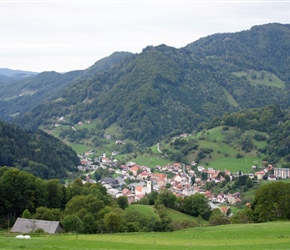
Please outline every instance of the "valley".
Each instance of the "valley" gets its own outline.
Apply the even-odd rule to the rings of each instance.
[[[73,225],[79,225],[81,233],[163,232],[205,226],[215,226],[223,224],[254,223],[290,219],[288,202],[289,195],[290,159],[290,139],[289,56],[284,52],[289,50],[290,25],[275,23],[255,26],[248,30],[234,33],[221,33],[202,38],[179,49],[164,45],[145,47],[140,54],[118,52],[98,61],[89,68],[64,73],[44,72],[22,78],[1,77],[0,118],[6,122],[0,122],[0,200],[3,205],[0,210],[0,226],[13,221],[24,213],[33,218],[62,221],[67,232],[78,231]]]

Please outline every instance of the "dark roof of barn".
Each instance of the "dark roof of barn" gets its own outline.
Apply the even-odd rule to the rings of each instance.
[[[45,232],[52,234],[59,233],[61,230],[61,226],[59,221],[55,221],[37,220],[33,219],[17,218],[17,219],[11,230],[11,232],[25,233],[29,233],[35,231],[39,229],[43,230]]]

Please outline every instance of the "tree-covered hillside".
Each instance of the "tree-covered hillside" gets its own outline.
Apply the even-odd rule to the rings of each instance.
[[[117,52],[109,56],[98,61],[92,66],[85,70],[78,70],[65,73],[49,72],[42,72],[35,76],[23,78],[0,77],[1,96],[0,99],[0,116],[2,120],[11,121],[13,117],[20,115],[20,116],[31,110],[37,106],[46,102],[58,99],[66,88],[71,85],[76,81],[80,81],[80,79],[85,79],[99,73],[107,70],[125,57],[129,56],[132,53],[122,52]]]
[[[163,45],[155,47],[150,46],[144,49],[141,54],[128,56],[113,67],[102,73],[77,81],[66,90],[60,99],[35,108],[32,112],[17,120],[20,125],[30,129],[35,129],[44,124],[51,124],[57,117],[65,116],[67,122],[71,125],[85,119],[99,119],[102,123],[102,128],[107,128],[114,124],[122,131],[124,138],[132,139],[148,146],[168,135],[180,132],[192,132],[200,122],[207,122],[217,116],[221,117],[226,112],[232,112],[246,108],[261,107],[271,104],[276,104],[286,109],[290,103],[288,90],[290,82],[288,69],[290,65],[288,57],[290,29],[289,25],[273,24],[268,25],[256,26],[249,30],[230,34],[217,34],[202,39],[181,49],[177,49]]]
[[[3,88],[1,89],[0,108],[0,116],[2,120],[11,120],[13,116],[21,115],[37,106],[38,105],[46,101],[50,101],[55,99],[59,97],[62,92],[76,77],[80,75],[81,71],[75,71],[64,74],[62,74],[55,72],[45,72],[41,73],[34,77],[30,77],[26,79],[19,81],[15,81],[7,83],[3,83]]]
[[[39,177],[47,179],[52,178],[63,178],[67,176],[69,172],[75,172],[79,163],[79,159],[74,151],[69,147],[57,139],[39,130],[34,133],[32,132],[27,132],[19,128],[14,125],[3,122],[0,121],[0,166],[16,167],[34,174]]]

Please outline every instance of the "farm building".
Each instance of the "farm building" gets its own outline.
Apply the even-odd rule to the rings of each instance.
[[[39,230],[43,230],[44,232],[52,234],[59,233],[63,230],[59,221],[53,221],[39,220],[31,219],[17,218],[17,219],[11,230],[11,232],[24,233],[28,233],[33,232]]]

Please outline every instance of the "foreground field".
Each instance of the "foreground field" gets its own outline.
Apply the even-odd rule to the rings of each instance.
[[[47,236],[34,236],[33,234],[31,239],[15,239],[15,235],[9,234],[0,234],[0,249],[37,249],[41,250],[50,249],[68,249],[72,250],[77,249],[102,249],[106,250],[113,249],[124,249],[128,250],[145,249],[164,249],[168,250],[173,249],[253,249],[289,249],[290,243],[290,222],[276,222],[274,223],[238,225],[231,225],[212,227],[204,227],[165,233],[137,233],[117,234],[95,235],[79,235],[77,240],[75,235],[67,235],[67,234]]]

